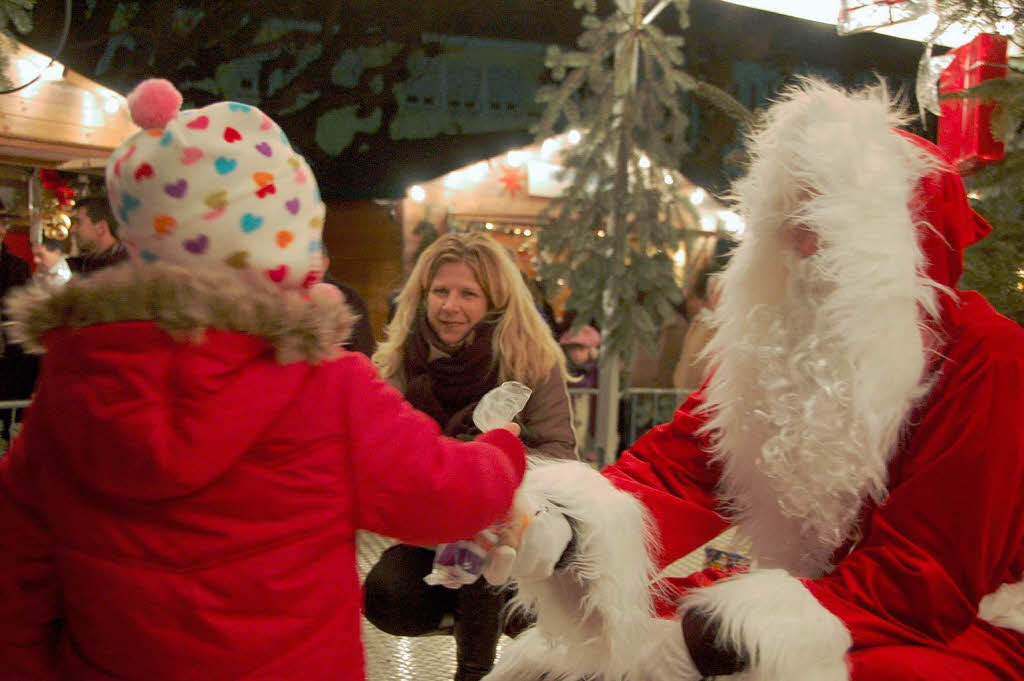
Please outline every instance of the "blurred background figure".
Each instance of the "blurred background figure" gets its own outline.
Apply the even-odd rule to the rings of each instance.
[[[731,237],[719,236],[711,260],[697,275],[692,289],[684,301],[688,325],[679,358],[672,379],[675,387],[680,390],[693,391],[700,387],[706,377],[711,359],[702,354],[713,333],[713,316],[720,294],[720,285],[718,274],[726,268],[738,243]]]
[[[710,360],[702,353],[713,332],[712,315],[714,307],[714,292],[718,289],[709,270],[705,269],[698,276],[692,291],[686,298],[685,305],[689,320],[672,378],[673,385],[680,390],[695,390],[700,387],[706,375]]]
[[[53,291],[63,286],[71,278],[72,273],[65,254],[65,241],[44,237],[40,243],[33,244],[32,249],[33,257],[36,268],[32,279],[38,284],[48,290]]]
[[[672,388],[674,373],[679,361],[688,327],[687,318],[685,312],[686,300],[674,308],[674,314],[664,321],[652,352],[643,344],[638,344],[630,376],[630,388]]]
[[[532,395],[517,419],[522,427],[522,439],[530,455],[574,460],[576,443],[571,420],[565,359],[507,249],[485,233],[445,233],[424,250],[396,300],[395,315],[387,327],[387,337],[373,357],[384,378],[401,391],[414,406],[432,416],[447,436],[470,438],[477,432],[472,420],[473,409],[484,394],[504,381],[515,380],[532,389]],[[423,578],[431,572],[435,549],[399,544],[386,550],[364,580],[366,618],[381,630],[400,637],[452,632],[456,643],[456,681],[477,681],[493,667],[499,636],[507,625],[502,612],[510,593],[489,586],[484,579],[456,590],[424,584]]]
[[[0,400],[26,399],[31,393],[35,377],[33,369],[35,362],[23,353],[19,345],[10,343],[5,324],[0,329]],[[31,275],[31,269],[29,264],[11,252],[3,242],[9,228],[12,216],[8,214],[5,207],[0,202],[0,306],[8,293],[28,282]],[[4,409],[0,426],[0,437],[6,438],[11,415]],[[7,322],[8,317],[5,308],[0,314],[0,321]]]
[[[601,333],[591,325],[585,325],[577,330],[564,333],[558,341],[565,354],[572,387],[577,388],[597,388],[598,360],[600,352]]]
[[[323,282],[332,285],[340,290],[344,297],[346,304],[357,317],[350,336],[343,345],[344,349],[362,353],[368,357],[372,356],[376,348],[376,344],[369,321],[369,315],[367,305],[363,299],[356,291],[328,273],[330,262],[325,254],[324,259],[325,272]]]

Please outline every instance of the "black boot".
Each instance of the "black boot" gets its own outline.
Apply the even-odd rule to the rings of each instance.
[[[502,612],[506,599],[505,594],[491,586],[482,579],[471,585],[465,586],[458,590],[454,631],[457,656],[457,667],[454,681],[480,681],[494,666],[498,640],[501,634],[503,616]]]

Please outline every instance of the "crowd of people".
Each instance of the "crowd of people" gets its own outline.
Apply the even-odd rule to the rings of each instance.
[[[364,679],[359,616],[396,637],[448,633],[456,640],[456,680],[689,681],[730,675],[759,681],[1024,680],[1024,332],[976,294],[957,290],[964,249],[989,231],[935,146],[897,129],[903,120],[882,87],[850,92],[809,79],[790,89],[749,134],[750,165],[734,192],[749,229],[741,243],[723,245],[639,371],[644,380],[694,390],[669,423],[654,428],[601,472],[579,459],[570,386],[592,385],[602,335],[590,324],[553,331],[509,252],[484,233],[444,233],[422,250],[399,293],[380,345],[369,330],[365,306],[348,286],[327,277],[321,235],[325,211],[313,174],[274,121],[252,106],[227,101],[180,112],[181,97],[167,81],[146,81],[128,98],[139,130],[112,154],[105,173],[109,201],[81,201],[74,227],[83,256],[69,259],[55,242],[35,245],[36,275],[0,251],[8,345],[43,358],[23,426],[0,470],[0,680]],[[752,545],[753,567],[656,581],[660,569],[731,527]],[[460,588],[428,584],[437,544],[474,539],[483,578]],[[482,432],[476,409],[493,390],[512,380],[532,391],[515,419]],[[360,584],[355,559],[357,529],[395,538]],[[501,633],[516,637],[495,662]]]

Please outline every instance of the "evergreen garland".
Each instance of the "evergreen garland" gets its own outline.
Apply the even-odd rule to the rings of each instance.
[[[580,142],[566,151],[561,161],[572,184],[548,209],[551,226],[541,231],[538,240],[541,256],[540,274],[551,297],[563,285],[571,290],[566,307],[576,312],[576,326],[593,323],[602,331],[602,363],[620,357],[628,367],[638,339],[651,344],[681,298],[670,254],[677,249],[682,235],[671,213],[680,209],[674,171],[688,149],[685,137],[689,121],[681,106],[685,92],[725,104],[728,112],[745,119],[751,114],[726,92],[697,80],[683,69],[683,37],[666,33],[644,17],[671,3],[678,13],[680,29],[689,27],[689,0],[664,0],[660,3],[616,0],[614,13],[599,19],[595,0],[574,0],[575,7],[586,9],[577,50],[549,49],[547,64],[557,84],[542,88],[537,97],[548,106],[534,131],[542,141],[562,122],[583,132]]]

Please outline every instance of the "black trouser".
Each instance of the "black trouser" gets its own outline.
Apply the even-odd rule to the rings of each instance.
[[[497,644],[503,629],[504,621],[503,609],[512,592],[491,587],[484,579],[456,590],[426,584],[423,579],[432,569],[434,550],[401,544],[388,548],[367,575],[364,586],[366,618],[378,628],[392,635],[417,636],[437,632],[445,615],[453,615],[457,657],[456,681],[475,681],[486,675],[494,665]],[[516,622],[518,631],[523,622]]]

